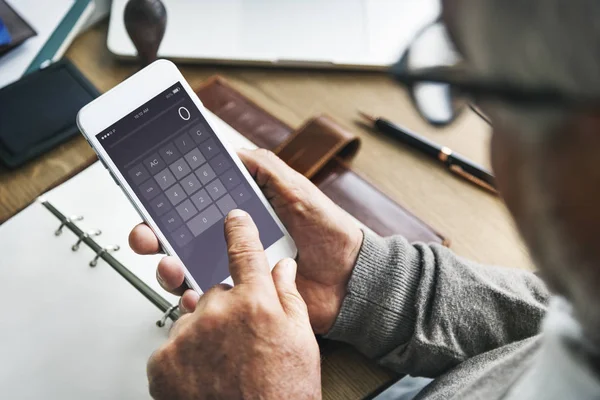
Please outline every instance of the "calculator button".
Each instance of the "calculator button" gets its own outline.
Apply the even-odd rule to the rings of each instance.
[[[239,176],[235,169],[230,169],[230,170],[224,173],[220,178],[222,182],[228,190],[230,190],[238,185],[241,181]]]
[[[201,146],[199,146],[202,153],[206,158],[206,159],[210,159],[219,153],[220,151],[214,139],[210,139],[199,145]]]
[[[198,213],[198,212],[192,203],[192,202],[188,199],[182,203],[178,206],[176,208],[177,211],[183,220],[186,221]]]
[[[229,194],[228,194],[223,197],[223,198],[219,199],[216,203],[218,207],[223,214],[223,215],[227,215],[229,212],[237,207],[237,205]]]
[[[181,158],[169,166],[170,169],[173,173],[176,179],[179,180],[191,172],[191,170],[183,158]]]
[[[139,189],[142,195],[146,200],[150,200],[155,197],[159,194],[161,193],[160,189],[157,183],[153,180],[149,180],[143,184],[139,187]]]
[[[165,214],[168,210],[172,208],[165,195],[163,194],[160,195],[150,202],[151,206],[151,207],[158,216]]]
[[[192,150],[194,146],[194,144],[188,134],[184,134],[180,136],[175,140],[175,144],[178,149],[181,153],[181,154],[185,154]]]
[[[215,205],[211,205],[210,207],[196,216],[187,223],[187,226],[196,237],[201,234],[214,224],[222,219],[222,215],[221,214]]]
[[[179,247],[183,247],[191,242],[193,238],[192,234],[186,226],[182,226],[172,234],[175,242]]]
[[[166,162],[167,163],[171,163],[175,161],[180,157],[180,153],[176,147],[173,143],[170,143],[163,147],[159,150],[159,154]]]
[[[244,184],[240,185],[229,192],[236,203],[239,205],[246,201],[251,197],[249,192]]]
[[[169,187],[173,184],[177,182],[173,175],[169,170],[165,168],[165,169],[154,176],[155,179],[157,183],[158,183],[162,190],[164,190]]]
[[[202,186],[198,179],[197,178],[194,174],[190,174],[182,180],[180,182],[185,192],[189,195],[200,189]]]
[[[159,153],[155,153],[143,160],[144,165],[150,172],[150,174],[155,174],[165,168],[166,166],[165,162],[162,159],[158,154]]]
[[[230,161],[226,158],[224,154],[219,154],[210,161],[210,164],[214,171],[219,175],[228,169],[231,165]]]
[[[217,179],[206,185],[206,189],[210,196],[215,200],[220,197],[226,193],[226,191],[222,183],[219,179]]]
[[[189,132],[190,135],[196,143],[200,144],[201,143],[205,140],[209,138],[210,136],[209,128],[202,123],[200,123],[190,129]]]
[[[132,180],[135,185],[138,185],[148,179],[150,175],[149,174],[142,164],[139,164],[129,170],[128,173]]]
[[[200,212],[213,202],[212,201],[211,199],[204,188],[198,192],[194,194],[190,197],[193,203]]]
[[[206,160],[204,156],[203,156],[198,148],[196,148],[191,151],[185,155],[185,158],[188,163],[192,169],[195,169],[202,165],[202,164],[206,162]]]
[[[209,182],[216,177],[216,174],[208,164],[205,164],[195,171],[196,176],[197,176],[202,184],[205,185]]]
[[[186,195],[183,190],[179,184],[176,184],[170,188],[165,191],[165,193],[173,206],[178,204],[186,198]]]
[[[179,215],[176,211],[177,210],[172,210],[169,212],[160,219],[168,232],[172,232],[178,228],[183,224],[183,221]]]

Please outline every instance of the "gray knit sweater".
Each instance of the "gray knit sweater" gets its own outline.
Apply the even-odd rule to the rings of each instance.
[[[482,266],[459,258],[448,249],[438,245],[410,244],[398,236],[385,239],[366,233],[340,314],[327,337],[352,344],[367,356],[378,359],[382,365],[404,374],[435,378],[417,397],[420,399],[527,399],[600,398],[600,375],[589,360],[600,355],[599,350],[587,342],[566,300],[556,297],[552,299],[543,282],[532,273],[516,269]]]

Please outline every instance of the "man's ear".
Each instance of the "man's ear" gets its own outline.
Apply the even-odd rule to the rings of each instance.
[[[496,178],[498,189],[507,206],[513,217],[517,220],[522,217],[523,208],[522,199],[523,193],[520,192],[524,186],[520,180],[524,177],[521,174],[527,159],[526,150],[518,140],[519,134],[511,130],[507,127],[503,125],[501,120],[494,122],[493,132],[490,144],[490,156],[493,172]]]
[[[562,277],[564,282],[561,293],[569,294],[571,299],[582,298],[580,293],[597,293],[600,282],[600,248],[598,241],[600,234],[600,165],[600,109],[572,114],[555,132],[551,133],[547,147],[545,165],[545,189],[553,199],[552,216],[555,220],[562,235],[569,243],[568,249],[574,262],[555,275]]]
[[[575,115],[573,119],[573,123],[574,127],[586,135],[591,135],[590,138],[595,139],[597,136],[600,140],[600,108],[580,113]]]
[[[546,142],[551,151],[556,153],[555,157],[559,157],[566,163],[563,168],[568,167],[574,164],[582,164],[588,161],[595,160],[594,162],[600,160],[600,108],[592,110],[588,110],[581,112],[573,113],[554,129],[550,131]],[[600,168],[589,171],[580,171],[583,172],[600,172]],[[571,160],[565,159],[570,156]]]

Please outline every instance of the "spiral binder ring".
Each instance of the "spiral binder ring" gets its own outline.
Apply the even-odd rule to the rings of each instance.
[[[85,218],[82,216],[72,216],[68,218],[67,218],[61,223],[59,227],[55,232],[55,236],[60,236],[62,233],[63,228],[69,223],[83,220]]]
[[[171,317],[171,316],[179,307],[178,305],[174,305],[167,309],[167,310],[161,319],[156,322],[156,325],[161,328],[165,326],[167,319]]]
[[[102,256],[104,254],[110,252],[118,251],[121,247],[117,245],[111,245],[113,246],[108,246],[101,249],[96,253],[96,255],[92,261],[91,260],[88,266],[93,267],[97,266],[98,261]]]
[[[72,251],[76,251],[79,249],[80,245],[85,238],[88,238],[92,236],[98,236],[102,234],[102,231],[98,229],[99,230],[94,230],[84,233],[80,236],[79,237],[78,241],[72,246]]]

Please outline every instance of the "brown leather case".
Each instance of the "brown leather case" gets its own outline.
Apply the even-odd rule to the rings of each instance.
[[[402,235],[410,241],[433,242],[449,245],[449,241],[370,183],[350,168],[348,164],[360,148],[360,139],[334,122],[330,117],[322,115],[308,121],[296,131],[232,88],[223,78],[216,76],[197,89],[197,94],[207,108],[258,146],[272,150],[289,165],[312,180],[319,188],[335,202],[375,232],[383,236],[398,234]]]

